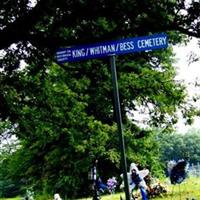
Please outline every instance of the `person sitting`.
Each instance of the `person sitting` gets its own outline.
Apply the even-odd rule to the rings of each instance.
[[[136,164],[135,163],[131,163],[130,167],[130,171],[127,173],[127,177],[129,186],[130,196],[132,196],[133,191],[136,187],[139,188],[142,196],[142,200],[148,200],[147,196],[147,192],[146,192],[148,188],[144,180],[145,177],[149,174],[149,170],[147,169],[139,170]],[[122,182],[120,186],[120,189],[124,188],[124,179]],[[123,179],[123,173],[119,176]]]
[[[101,192],[102,193],[104,193],[105,190],[108,190],[108,188],[106,184],[104,184],[100,177],[99,177],[96,182],[97,190]]]
[[[59,194],[57,193],[55,194],[54,195],[54,200],[62,200]]]
[[[142,200],[148,200],[147,195],[147,191],[146,191],[148,188],[144,180],[145,177],[149,174],[149,170],[147,169],[139,170],[136,164],[135,163],[131,163],[130,168],[130,182],[129,189],[132,194],[133,191],[136,187],[139,188],[142,196]]]

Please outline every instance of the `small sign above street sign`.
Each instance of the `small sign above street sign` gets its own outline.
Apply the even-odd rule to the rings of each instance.
[[[99,58],[111,55],[117,55],[130,53],[137,52],[167,48],[168,44],[168,39],[166,34],[164,33],[160,33],[162,34],[156,34],[148,36],[138,37],[132,38],[122,39],[115,41],[105,42],[88,45],[77,46],[73,46],[64,48],[60,48],[56,53],[56,57],[58,62],[60,63],[77,61],[85,59]]]

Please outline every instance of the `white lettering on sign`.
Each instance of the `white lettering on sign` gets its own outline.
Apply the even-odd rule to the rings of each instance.
[[[137,41],[137,45],[139,49],[142,48],[150,48],[155,46],[159,46],[166,45],[167,41],[167,37],[158,37],[156,38],[152,38],[139,40]]]
[[[168,39],[166,34],[162,33],[160,34],[156,34],[148,36],[132,38],[126,38],[115,41],[97,43],[95,44],[77,46],[73,46],[65,48],[60,48],[56,53],[56,57],[59,63],[60,62],[71,62],[86,59],[98,58],[107,56],[124,54],[137,52],[153,50],[167,48],[168,44]]]
[[[107,45],[94,47],[90,47],[89,50],[90,54],[92,55],[105,54],[110,53],[114,53],[116,51],[115,46],[114,44],[110,44],[112,45]]]
[[[85,56],[85,52],[83,47],[82,49],[80,49],[72,50],[72,56],[73,58],[84,57]]]
[[[133,41],[129,41],[131,42],[126,42],[120,43],[120,51],[134,50],[132,49],[134,49],[134,45]]]
[[[66,50],[62,50],[64,51],[57,52],[57,55],[64,54],[66,53]]]

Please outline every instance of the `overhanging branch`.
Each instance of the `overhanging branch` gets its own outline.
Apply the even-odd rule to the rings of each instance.
[[[48,0],[40,0],[34,8],[25,14],[20,17],[17,18],[14,22],[7,25],[4,29],[0,31],[0,39],[1,37],[0,49],[4,49],[8,47],[12,44],[21,41],[25,40],[30,31],[33,27],[39,20],[42,16],[43,18],[44,13],[47,12],[47,8]]]

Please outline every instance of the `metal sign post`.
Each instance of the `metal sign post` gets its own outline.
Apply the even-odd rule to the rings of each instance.
[[[125,187],[126,200],[130,200],[130,195],[128,182],[127,173],[127,166],[125,152],[125,147],[124,140],[122,123],[121,112],[119,96],[118,84],[117,80],[116,65],[115,59],[115,55],[112,55],[110,58],[111,69],[112,73],[112,79],[114,98],[115,108],[115,112],[118,128],[118,130],[121,154],[121,162],[123,169],[123,175]]]
[[[116,119],[118,128],[121,154],[121,159],[123,170],[124,183],[125,185],[126,200],[130,200],[130,195],[127,174],[127,166],[125,152],[124,138],[123,133],[121,113],[118,88],[116,71],[115,56],[116,55],[131,53],[145,51],[167,48],[168,44],[168,39],[165,33],[155,34],[148,36],[138,37],[132,38],[122,39],[115,41],[106,42],[94,44],[61,48],[56,52],[56,55],[58,63],[61,63],[79,61],[89,59],[105,57],[110,56],[110,60],[112,75],[113,90],[114,94],[115,108]]]

